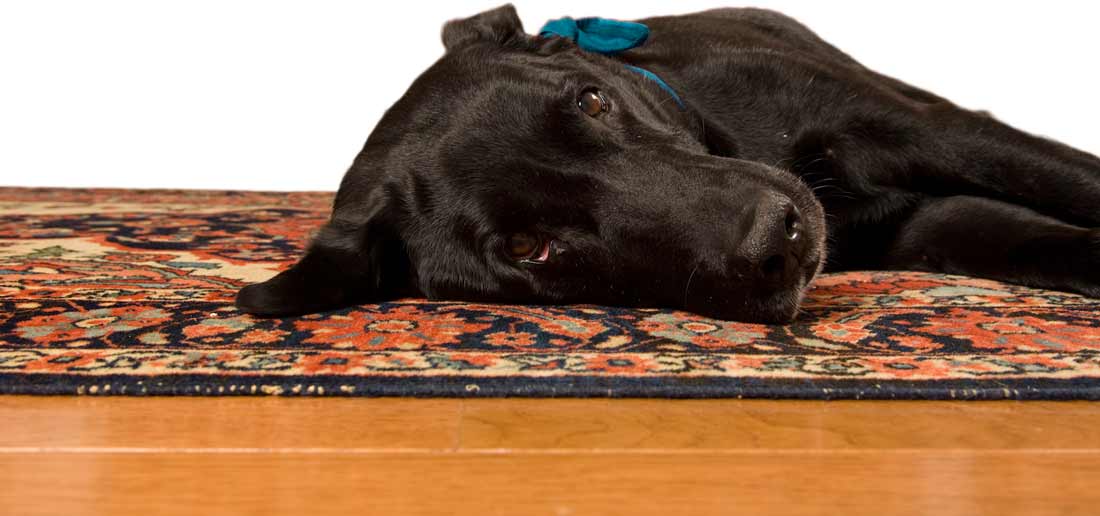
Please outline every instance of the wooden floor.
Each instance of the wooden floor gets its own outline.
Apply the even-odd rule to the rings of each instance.
[[[493,400],[0,397],[0,514],[258,514],[499,514],[503,515],[776,514],[992,514],[1100,514],[1100,403],[695,401],[600,400]]]

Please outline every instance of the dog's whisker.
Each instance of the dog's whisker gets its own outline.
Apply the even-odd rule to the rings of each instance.
[[[827,157],[823,156],[817,158],[810,162],[803,165],[799,165],[800,168],[808,168],[820,162],[827,161],[830,159]]]
[[[685,286],[682,306],[686,307],[688,302],[689,294],[690,287],[694,277],[700,266],[701,265],[697,264],[693,269],[689,275],[687,282]]]

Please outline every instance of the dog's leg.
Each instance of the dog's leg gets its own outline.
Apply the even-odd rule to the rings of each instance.
[[[794,141],[791,170],[806,177],[809,182],[821,177],[835,177],[839,182],[834,185],[857,196],[877,202],[880,197],[899,192],[936,196],[969,195],[992,198],[1027,207],[1062,220],[1088,227],[1100,227],[1100,157],[1015,129],[985,113],[969,111],[896,81],[889,83],[878,75],[871,80],[848,77],[846,81],[815,81],[812,98],[829,104],[810,104],[809,113],[827,113],[828,117],[816,118],[810,115]],[[763,160],[773,157],[763,153]]]
[[[931,107],[928,112],[937,143],[934,147],[946,150],[949,157],[933,173],[932,178],[943,182],[948,191],[986,196],[1025,206],[1070,222],[1091,227],[1100,226],[1100,158],[1059,143],[1024,133],[981,113],[963,110],[953,107]]]
[[[921,270],[985,277],[1038,287],[1075,291],[1093,297],[1100,297],[1100,230],[1077,227],[1017,205],[978,197],[958,196],[926,199],[901,227],[896,240],[887,253],[884,264],[887,268]]]

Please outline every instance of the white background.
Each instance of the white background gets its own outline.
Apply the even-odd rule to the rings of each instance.
[[[439,35],[442,22],[497,6],[496,1],[405,2],[136,1],[0,1],[0,185],[223,188],[273,190],[333,190],[380,115],[442,51]],[[759,0],[753,5],[785,11],[870,67],[933,91],[970,108],[983,109],[1018,127],[1100,154],[1100,81],[1099,3],[1074,1],[1012,2],[950,1],[886,2]],[[561,16],[600,16],[627,19],[723,6],[719,1],[557,1],[551,2],[516,1],[528,33],[537,30],[545,20]]]

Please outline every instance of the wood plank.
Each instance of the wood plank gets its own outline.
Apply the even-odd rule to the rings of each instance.
[[[1093,514],[1100,498],[1100,403],[848,402],[703,400],[695,401],[643,400],[153,398],[29,397],[0,397],[0,514],[454,514],[820,514],[827,513],[920,514]]]
[[[0,396],[0,448],[52,447],[115,448],[307,448],[417,450],[496,449],[878,449],[901,448],[938,449],[1071,449],[1100,447],[1100,402],[925,402],[709,400],[683,401],[654,400],[386,399],[185,398],[181,397],[129,398]]]
[[[924,451],[920,453],[828,450],[772,452],[734,451],[723,453],[642,454],[620,453],[490,453],[480,452],[403,454],[351,453],[68,453],[0,455],[0,511],[9,514],[113,514],[295,514],[522,514],[526,515],[753,514],[1028,514],[1093,514],[1100,501],[1100,455],[1078,452],[1041,453]]]
[[[689,449],[1054,449],[1100,448],[1100,403],[1080,402],[932,402],[713,400],[683,401],[639,400],[545,400],[534,403],[523,400],[469,400],[464,409],[461,432],[463,448],[568,449],[640,449],[644,448]]]
[[[457,445],[461,405],[457,400],[435,399],[264,398],[116,397],[110,398],[82,397],[0,396],[0,448],[41,447],[229,448],[248,447],[273,448],[321,448],[454,449]]]

